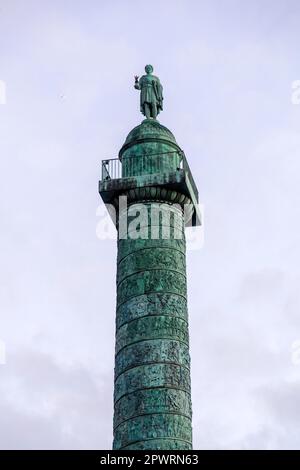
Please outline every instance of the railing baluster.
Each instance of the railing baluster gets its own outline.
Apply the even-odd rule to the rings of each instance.
[[[136,156],[128,156],[124,161],[124,166],[122,170],[122,164],[118,158],[102,160],[101,176],[102,180],[116,179],[124,177],[136,176],[143,174],[150,174],[165,173],[169,167],[174,170],[179,169],[186,171],[192,179],[191,175],[184,153],[179,151],[175,151],[173,152],[163,152],[155,154],[148,154]],[[194,187],[194,183],[193,179],[191,182]]]

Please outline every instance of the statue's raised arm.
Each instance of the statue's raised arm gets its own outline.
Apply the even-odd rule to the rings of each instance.
[[[136,75],[134,78],[135,78],[135,82],[134,87],[139,90],[140,89],[139,80],[139,76]]]
[[[154,120],[163,108],[163,96],[162,92],[163,88],[158,77],[152,75],[153,71],[152,65],[146,65],[145,69],[146,75],[144,75],[140,78],[137,76],[133,77],[135,78],[134,88],[141,90],[140,99],[140,109],[147,119],[153,118]]]

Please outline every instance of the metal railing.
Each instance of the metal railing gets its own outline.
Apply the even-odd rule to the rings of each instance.
[[[187,172],[196,197],[198,198],[198,192],[186,158],[183,151],[175,151],[173,152],[162,152],[157,154],[135,155],[130,156],[130,155],[123,159],[123,166],[119,158],[108,159],[102,160],[102,173],[101,177],[102,181],[141,175],[150,174],[155,174],[170,173],[170,171],[177,171],[181,169]]]
[[[188,175],[191,184],[195,195],[198,202],[198,200],[199,196],[197,187],[194,180],[193,176],[186,158],[184,152],[182,152],[183,162],[183,168]]]
[[[119,159],[117,158],[113,158],[115,159],[110,159],[102,160],[102,173],[101,177],[102,181],[121,178],[122,176],[122,165]]]

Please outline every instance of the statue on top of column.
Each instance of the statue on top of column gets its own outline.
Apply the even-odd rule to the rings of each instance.
[[[140,99],[140,107],[141,113],[145,115],[147,119],[151,118],[155,119],[159,113],[163,108],[163,97],[162,92],[163,88],[158,77],[152,75],[153,71],[153,65],[146,65],[145,68],[146,75],[143,75],[140,79],[139,76],[135,76],[135,81],[134,88],[141,90]]]

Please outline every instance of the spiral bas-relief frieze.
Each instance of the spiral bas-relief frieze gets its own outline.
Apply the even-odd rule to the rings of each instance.
[[[185,243],[183,220],[172,218],[172,226],[183,235],[178,239],[129,239],[118,240],[116,339],[114,410],[114,449],[164,449],[190,449],[192,445],[190,379],[190,365],[187,302]],[[150,225],[151,217],[144,223]],[[184,218],[181,210],[179,215]],[[163,210],[169,211],[167,206]]]

